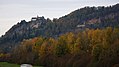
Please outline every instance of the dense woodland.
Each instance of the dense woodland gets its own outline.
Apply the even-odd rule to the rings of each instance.
[[[45,19],[44,17],[34,17],[30,20],[32,21],[27,22],[23,20],[15,25],[9,30],[6,33],[6,34],[0,37],[0,61],[6,61],[12,63],[22,64],[23,63],[27,63],[35,65],[38,65],[46,67],[119,67],[119,4],[115,5],[106,7],[86,7],[76,10],[69,14],[59,18],[60,19],[55,18],[52,20],[48,19],[50,18]]]

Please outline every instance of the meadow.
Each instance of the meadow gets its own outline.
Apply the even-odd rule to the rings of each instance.
[[[12,64],[7,62],[0,62],[0,67],[20,67],[20,65],[16,64]],[[43,67],[41,66],[32,66],[35,67]]]

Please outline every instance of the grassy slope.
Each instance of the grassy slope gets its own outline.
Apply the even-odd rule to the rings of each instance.
[[[20,65],[8,63],[6,62],[0,62],[0,67],[20,67]],[[32,66],[35,67],[42,67],[40,66]]]

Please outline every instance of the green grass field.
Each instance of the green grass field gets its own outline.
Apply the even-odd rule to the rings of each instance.
[[[17,64],[13,64],[5,62],[0,62],[0,67],[19,67],[21,66]],[[32,66],[35,67],[43,67],[41,66]]]

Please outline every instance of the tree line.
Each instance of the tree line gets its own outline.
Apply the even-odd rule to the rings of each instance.
[[[21,64],[24,63],[29,63],[34,65],[38,65],[46,67],[115,67],[119,66],[119,28],[114,28],[108,27],[105,29],[87,29],[84,31],[77,33],[73,33],[71,32],[61,35],[57,38],[53,38],[49,37],[50,38],[41,37],[41,36],[33,38],[34,39],[25,40],[18,46],[14,48],[12,52],[8,54],[0,53],[0,60],[3,61],[3,60],[6,61],[13,63]]]

